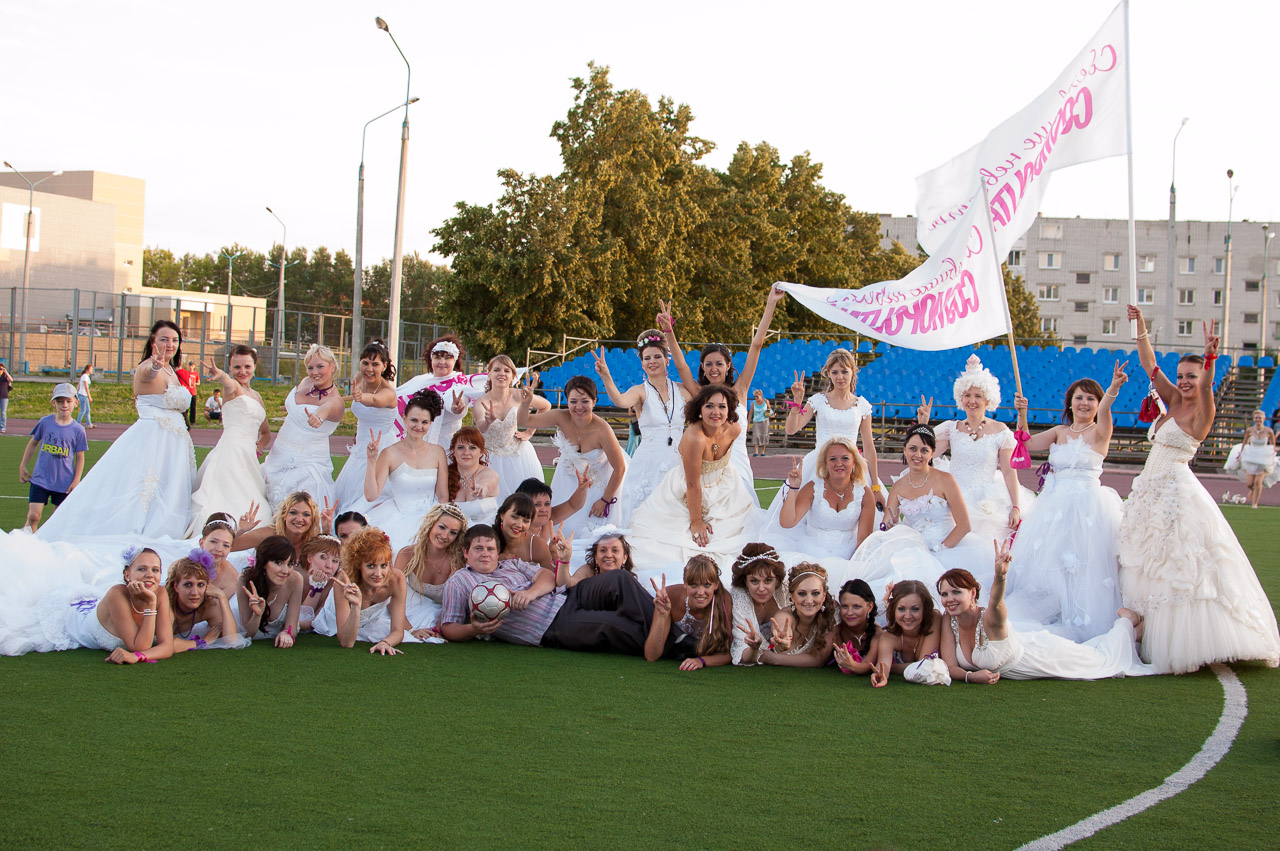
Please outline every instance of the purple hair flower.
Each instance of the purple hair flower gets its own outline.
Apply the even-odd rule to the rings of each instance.
[[[135,544],[131,544],[122,551],[121,556],[124,566],[129,567],[142,551],[142,546]]]
[[[216,581],[217,573],[215,566],[215,560],[212,554],[200,548],[193,548],[187,555],[188,560],[201,565],[206,571],[210,581]]]

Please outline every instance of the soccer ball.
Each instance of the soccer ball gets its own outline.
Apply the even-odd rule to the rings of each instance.
[[[474,587],[470,595],[471,613],[471,619],[478,623],[484,623],[504,618],[509,613],[511,606],[511,592],[507,586],[499,582],[485,582]]]

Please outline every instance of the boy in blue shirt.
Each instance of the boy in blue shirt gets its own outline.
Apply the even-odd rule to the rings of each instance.
[[[34,533],[40,523],[45,505],[50,501],[57,507],[80,482],[83,471],[87,437],[84,427],[71,418],[77,403],[75,388],[67,383],[59,383],[52,393],[52,404],[55,413],[39,420],[32,433],[21,460],[19,474],[21,483],[30,482],[29,501],[25,529]],[[28,463],[35,458],[34,471],[28,475]]]

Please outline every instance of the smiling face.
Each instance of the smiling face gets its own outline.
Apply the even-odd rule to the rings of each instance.
[[[707,354],[701,361],[703,373],[710,384],[724,384],[730,367],[729,363],[722,352],[714,351]]]
[[[249,386],[256,369],[256,363],[251,355],[232,355],[229,364],[229,373],[236,382],[245,387]]]
[[[482,574],[490,574],[498,567],[498,544],[495,539],[486,537],[477,537],[472,540],[465,552],[466,564],[473,570]]]
[[[729,407],[727,399],[722,393],[715,393],[708,398],[702,407],[701,418],[706,425],[714,429],[728,421]]]
[[[511,507],[499,517],[502,530],[509,539],[516,540],[523,539],[530,529],[531,520],[519,514],[515,507]]]
[[[372,383],[378,380],[386,366],[386,364],[381,357],[375,354],[360,358],[360,372],[362,377],[366,383]]]
[[[825,584],[819,576],[807,575],[796,586],[791,589],[791,598],[798,616],[806,622],[816,618],[825,603],[826,595]]]
[[[976,416],[985,416],[985,412],[987,407],[987,398],[984,392],[976,386],[969,386],[961,396],[961,403],[960,407],[968,414]]]
[[[586,419],[592,416],[595,402],[585,391],[574,389],[567,394],[567,402],[568,410],[575,419]]]
[[[773,599],[776,592],[778,582],[776,574],[770,569],[762,569],[749,574],[746,578],[747,591],[753,602],[760,605],[766,604]]]
[[[622,569],[626,562],[626,557],[622,541],[616,537],[606,537],[600,539],[595,546],[594,564],[601,572]]]
[[[711,605],[717,584],[709,579],[696,582],[686,582],[686,607],[692,611],[704,611]]]
[[[219,525],[199,540],[199,544],[201,548],[213,555],[215,559],[225,559],[232,549],[233,539],[232,531]]]
[[[374,561],[362,563],[360,567],[361,580],[360,584],[369,590],[377,590],[386,586],[390,579],[391,567],[388,561],[383,559],[379,559]]]
[[[265,570],[265,574],[269,582],[273,587],[283,585],[288,579],[293,570],[294,566],[292,562],[284,561],[268,561]]]
[[[851,477],[855,464],[853,453],[847,447],[840,444],[835,444],[828,448],[824,458],[828,479],[833,484],[845,482]]]
[[[456,361],[456,357],[447,351],[438,349],[431,353],[431,367],[432,373],[435,377],[442,378],[451,374],[454,370]]]
[[[1072,394],[1071,404],[1073,423],[1078,426],[1083,426],[1093,421],[1096,417],[1100,399],[1082,387],[1078,387]]]
[[[511,386],[514,380],[515,374],[505,363],[495,361],[489,365],[488,376],[490,384],[495,388],[507,388]]]
[[[432,526],[428,533],[428,539],[432,548],[437,551],[446,551],[458,537],[463,524],[457,518],[447,515],[442,515]]]
[[[1265,423],[1265,413],[1260,410],[1255,410],[1252,415],[1252,419],[1253,425],[1257,428],[1263,427]]]
[[[177,599],[181,606],[189,612],[200,607],[204,603],[207,586],[206,581],[193,576],[187,576],[177,581],[175,588]]]
[[[639,352],[643,372],[651,379],[663,376],[666,372],[668,360],[665,350],[658,346],[647,346]]]
[[[177,351],[180,343],[179,333],[168,327],[161,327],[156,332],[152,341],[152,354],[163,363],[167,363],[173,358]]]
[[[939,586],[939,596],[944,609],[949,615],[955,617],[967,612],[976,605],[976,596],[973,590],[956,586],[947,581],[942,581]]]
[[[900,598],[896,603],[894,610],[896,624],[907,634],[914,634],[921,628],[924,612],[924,603],[918,594],[909,594]]]
[[[841,622],[855,632],[861,632],[866,628],[868,616],[872,608],[872,604],[857,594],[847,592],[840,595],[839,605]]]
[[[1184,361],[1178,365],[1176,379],[1177,388],[1184,399],[1191,399],[1197,394],[1204,371],[1200,365],[1192,361]]]
[[[314,355],[306,361],[307,374],[316,388],[327,388],[333,383],[334,365],[326,359],[318,355]]]
[[[933,455],[933,449],[929,447],[922,437],[913,434],[904,447],[904,454],[907,464],[914,470],[922,470],[927,468]]]
[[[424,407],[414,406],[407,409],[404,416],[404,425],[406,434],[420,440],[426,440],[432,421],[431,414]]]
[[[286,533],[296,536],[302,536],[310,530],[314,521],[314,516],[309,505],[306,501],[299,501],[294,503],[287,508],[283,519]]]
[[[162,576],[163,570],[159,556],[152,552],[143,552],[137,556],[131,564],[124,569],[124,580],[126,584],[135,581],[139,581],[149,590],[156,590],[162,583]]]

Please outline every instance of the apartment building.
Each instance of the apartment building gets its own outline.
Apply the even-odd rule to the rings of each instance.
[[[1275,350],[1280,333],[1280,246],[1266,247],[1276,229],[1262,223],[1242,221],[1231,223],[1231,281],[1226,280],[1226,222],[1178,221],[1175,225],[1175,252],[1168,255],[1168,221],[1136,221],[1137,302],[1145,312],[1157,348],[1194,349],[1202,343],[1202,322],[1212,319],[1223,321],[1227,289],[1230,285],[1229,347],[1247,353],[1264,347]],[[1036,298],[1042,326],[1070,346],[1127,347],[1133,344],[1124,312],[1129,301],[1127,220],[1039,217],[1009,252],[1008,265]],[[897,240],[910,250],[918,250],[915,218],[881,215],[883,247]],[[1166,328],[1166,306],[1173,301],[1173,328]],[[1168,283],[1170,264],[1174,267],[1172,293]]]

